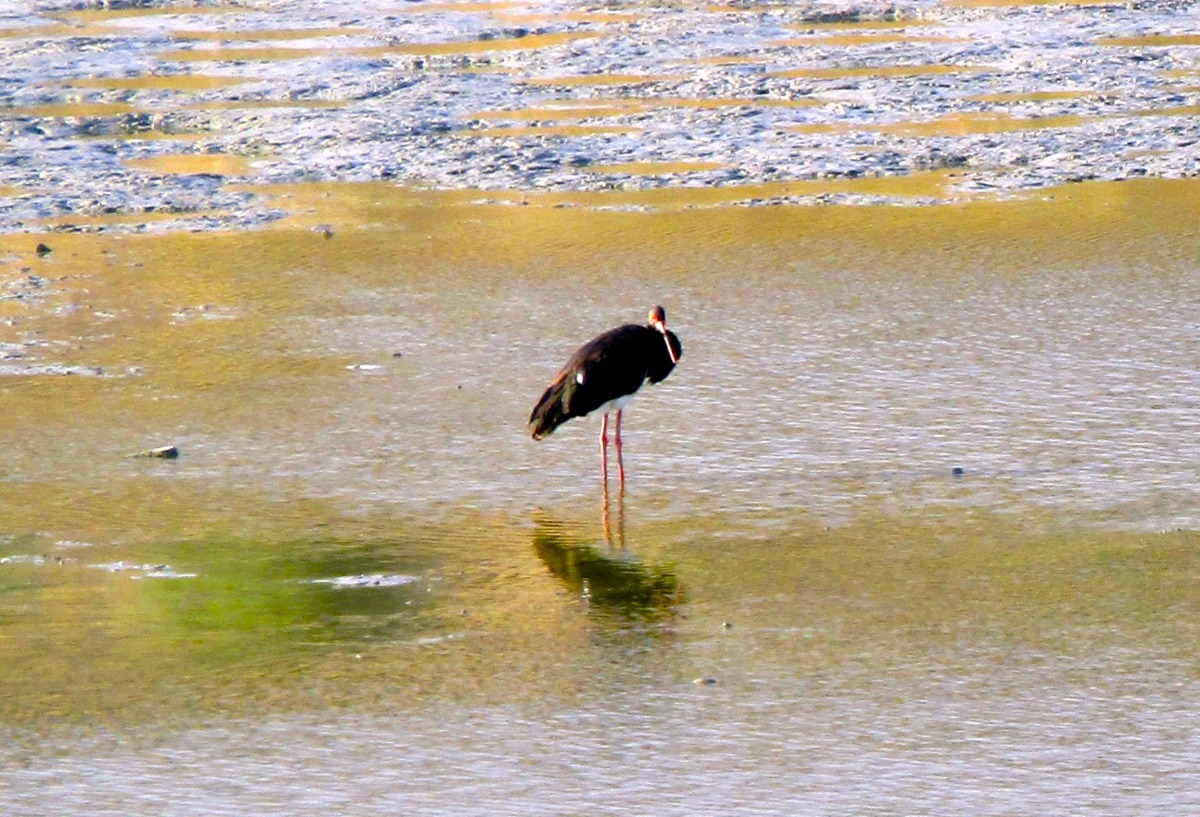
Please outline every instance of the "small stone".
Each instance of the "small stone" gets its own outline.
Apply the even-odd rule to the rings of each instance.
[[[38,243],[35,250],[37,255],[40,257],[44,257],[52,252],[52,250],[49,246],[44,243]]]
[[[960,477],[964,475],[965,471],[962,467],[956,466],[951,469],[951,474],[956,477]]]
[[[726,622],[722,622],[721,627],[726,630],[732,629],[732,625],[733,626],[731,622],[725,621]]]
[[[712,677],[701,677],[693,680],[693,684],[698,685],[717,685],[717,680]]]
[[[149,449],[134,455],[135,457],[150,458],[175,459],[179,457],[179,449],[173,445],[168,445]]]

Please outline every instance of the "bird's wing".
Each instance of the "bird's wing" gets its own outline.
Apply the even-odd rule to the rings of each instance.
[[[565,409],[572,416],[583,416],[611,400],[634,393],[647,378],[647,364],[642,351],[647,328],[635,325],[626,325],[610,331],[594,339],[577,350],[561,373]]]

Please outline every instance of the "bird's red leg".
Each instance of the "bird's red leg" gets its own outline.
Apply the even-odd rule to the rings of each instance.
[[[619,483],[622,494],[624,489],[625,475],[623,464],[621,429],[622,411],[618,410],[616,415],[615,434],[615,446],[617,459],[619,479]]]
[[[606,412],[602,419],[602,423],[600,435],[601,460],[602,470],[602,478],[606,489],[607,487],[608,474],[607,453],[608,436],[607,438],[608,415]]]

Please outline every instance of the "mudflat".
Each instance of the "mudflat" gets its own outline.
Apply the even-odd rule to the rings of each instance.
[[[5,160],[0,167],[0,226],[10,231],[96,216],[133,216],[118,228],[162,228],[164,221],[187,219],[189,229],[256,224],[280,213],[239,183],[385,180],[471,190],[627,191],[667,187],[718,188],[738,203],[932,201],[1050,187],[1071,181],[1194,176],[1199,169],[1200,35],[1189,3],[997,2],[620,2],[600,6],[545,2],[285,3],[253,0],[239,3],[38,3],[36,9],[0,12],[0,105]],[[895,188],[787,188],[793,181],[898,178],[938,168],[951,172],[948,186],[897,196]]]

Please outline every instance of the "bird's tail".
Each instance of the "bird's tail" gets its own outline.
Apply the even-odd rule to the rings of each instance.
[[[564,406],[564,385],[561,379],[547,388],[531,413],[528,425],[528,429],[533,439],[540,440],[550,435],[555,429],[569,418]]]

